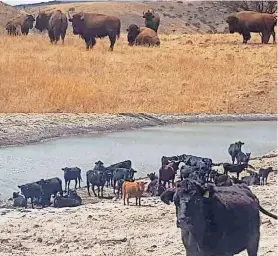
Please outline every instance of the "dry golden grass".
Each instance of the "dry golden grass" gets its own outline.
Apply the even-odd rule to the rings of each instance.
[[[240,36],[236,35],[195,35],[161,36],[161,48],[128,47],[125,34],[116,44],[113,52],[108,51],[109,44],[108,39],[98,39],[94,50],[86,52],[84,42],[80,38],[72,36],[66,37],[65,45],[50,45],[48,38],[43,36],[11,37],[4,36],[0,37],[0,112],[86,112],[107,113],[130,112],[169,113],[276,113],[276,72],[276,44],[261,45],[259,37],[254,36],[248,45],[243,45]]]

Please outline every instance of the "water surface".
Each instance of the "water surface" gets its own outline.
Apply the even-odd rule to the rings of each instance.
[[[61,168],[66,166],[70,167],[77,166],[82,169],[83,185],[85,185],[85,172],[93,167],[94,163],[98,160],[102,160],[106,166],[110,164],[128,159],[132,160],[133,168],[138,171],[137,177],[143,177],[148,173],[154,171],[158,172],[161,156],[165,155],[190,154],[212,158],[214,162],[230,161],[230,157],[227,151],[229,144],[239,140],[244,141],[243,152],[252,152],[252,155],[262,155],[276,148],[276,137],[277,125],[276,121],[243,122],[188,123],[161,127],[153,127],[130,131],[101,134],[90,136],[68,138],[55,140],[33,145],[5,148],[0,148],[0,193],[4,199],[11,196],[12,192],[16,190],[18,185],[28,182],[36,181],[42,178],[58,177],[63,178],[63,173]]]

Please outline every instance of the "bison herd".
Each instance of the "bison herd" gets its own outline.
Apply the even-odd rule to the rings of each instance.
[[[33,24],[35,21],[35,28],[42,32],[47,29],[50,42],[56,44],[61,37],[63,45],[68,25],[68,21],[72,23],[73,30],[73,34],[77,35],[85,41],[87,50],[92,49],[96,43],[96,38],[101,38],[108,37],[110,41],[110,45],[109,49],[113,51],[116,39],[120,37],[121,23],[120,19],[117,17],[104,15],[104,14],[81,12],[66,15],[59,10],[57,10],[49,13],[40,12],[35,19],[32,15],[28,14],[24,16],[16,17],[9,21],[6,26],[7,33],[10,35],[18,35],[20,32],[24,35],[28,35],[29,30],[33,28]],[[243,36],[243,43],[247,43],[251,38],[251,32],[260,34],[263,44],[268,44],[271,34],[273,38],[273,43],[275,43],[275,33],[274,29],[277,24],[277,18],[276,14],[260,13],[252,11],[242,11],[232,14],[226,18],[230,33],[238,33]],[[160,40],[157,33],[160,23],[160,19],[159,14],[150,9],[141,16],[145,19],[145,27],[140,27],[136,24],[132,24],[126,29],[127,33],[128,46],[138,45],[149,46],[160,46]]]

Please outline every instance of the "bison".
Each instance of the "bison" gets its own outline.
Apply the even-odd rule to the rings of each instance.
[[[68,26],[68,21],[66,15],[61,12],[60,10],[56,10],[56,11],[50,13],[40,12],[39,13],[36,19],[36,23],[35,28],[42,32],[42,31],[47,29],[51,44],[52,43],[57,44],[61,36],[62,42],[63,45],[66,33]]]
[[[128,34],[127,37],[129,46],[137,45],[148,46],[160,46],[160,41],[155,31],[149,28],[144,27],[140,28],[137,25],[133,24],[129,26],[127,30]]]
[[[272,14],[264,13],[260,13],[252,11],[242,11],[233,14],[227,17],[226,21],[228,24],[230,33],[237,32],[243,36],[243,43],[248,43],[246,42],[252,38],[250,32],[259,33],[261,34],[262,42],[263,44],[267,44],[271,34],[273,37],[273,43],[275,43],[275,33],[274,28],[277,24],[277,17]]]
[[[157,33],[159,25],[160,25],[160,17],[158,13],[156,13],[151,9],[150,9],[145,12],[143,12],[143,17],[145,20],[145,25],[146,27],[151,29],[155,31]]]
[[[75,14],[71,17],[68,12],[69,17],[69,21],[72,22],[73,30],[73,34],[82,36],[80,37],[85,40],[87,50],[92,49],[96,42],[96,38],[102,38],[108,36],[110,40],[110,51],[113,51],[115,42],[116,42],[116,38],[120,37],[121,22],[119,18],[113,16],[109,16],[101,14],[80,12]]]
[[[13,23],[10,23],[6,25],[6,30],[8,34],[8,35],[17,36],[19,35],[20,30],[20,26],[12,24]]]
[[[252,192],[245,184],[222,187],[217,187],[211,184],[207,186],[201,186],[198,182],[188,179],[186,179],[178,185],[176,189],[165,191],[161,196],[161,200],[168,205],[173,200],[176,208],[177,227],[181,229],[181,233],[182,241],[186,250],[186,255],[202,256],[205,255],[227,255],[231,256],[237,254],[246,249],[249,256],[256,256],[258,251],[260,232],[260,211],[270,217],[277,219],[277,216],[269,212],[262,208],[257,197]]]
[[[29,31],[29,30],[33,28],[33,23],[35,20],[33,16],[29,14],[27,14],[25,15],[16,17],[7,22],[6,27],[8,34],[11,34],[16,35],[17,27],[20,27],[22,35],[28,35]]]

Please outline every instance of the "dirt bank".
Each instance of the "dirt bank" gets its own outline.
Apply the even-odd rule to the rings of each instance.
[[[51,207],[42,210],[36,209],[19,210],[13,209],[0,209],[0,256],[34,255],[39,256],[57,255],[61,256],[68,255],[73,256],[98,255],[133,256],[151,256],[162,255],[166,256],[179,255],[185,255],[185,251],[180,238],[180,230],[175,227],[175,210],[173,205],[168,206],[162,203],[158,197],[144,197],[142,201],[142,207],[136,207],[132,198],[130,206],[124,206],[122,201],[107,199],[97,199],[93,197],[88,197],[84,188],[77,191],[82,197],[85,205],[75,208],[55,209]],[[258,255],[275,256],[277,249],[277,222],[261,213],[262,221],[260,247]],[[277,192],[276,181],[277,172],[270,174],[268,186],[255,186],[251,188],[258,197],[263,207],[273,213],[277,213],[277,201],[275,196]],[[273,166],[276,170],[277,162],[277,153],[272,152],[273,157],[259,158],[250,162],[255,168]],[[248,254],[244,253],[238,254],[242,256]]]
[[[256,114],[236,115],[230,114],[224,115],[208,115],[204,114],[196,115],[174,115],[152,114],[73,114],[0,114],[0,147],[18,145],[23,145],[33,143],[37,143],[44,140],[68,136],[69,136],[102,132],[128,130],[138,128],[187,122],[202,122],[225,121],[256,121],[277,120],[277,115],[267,114]]]

